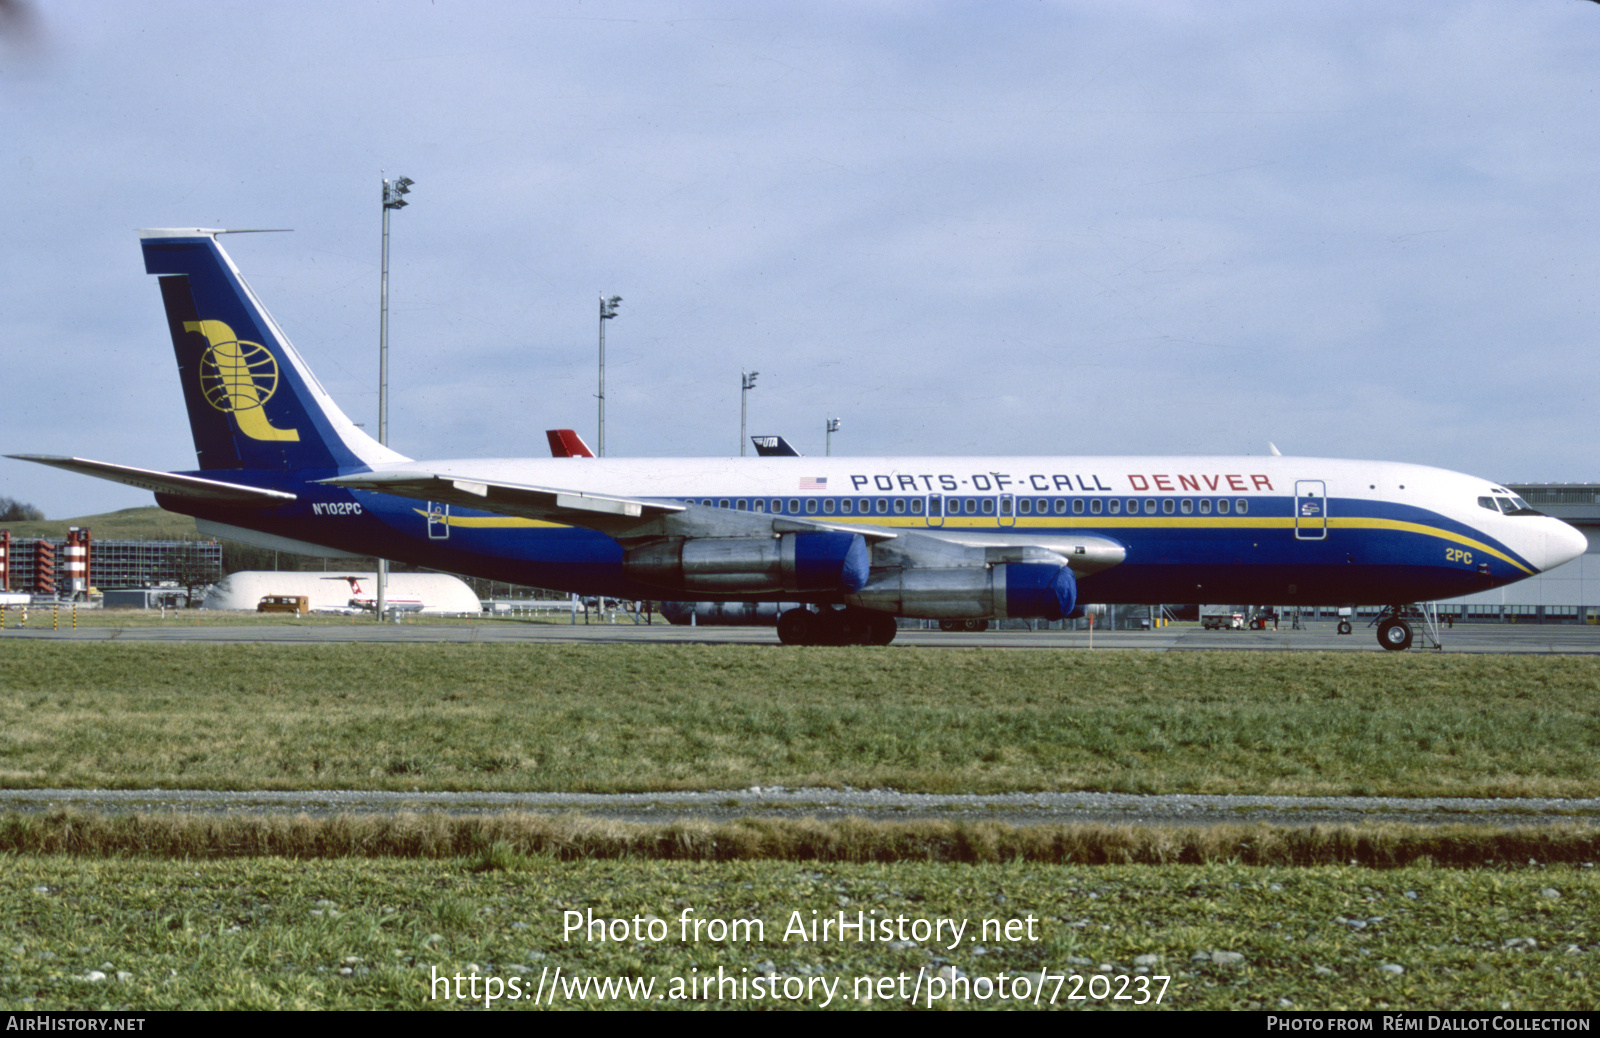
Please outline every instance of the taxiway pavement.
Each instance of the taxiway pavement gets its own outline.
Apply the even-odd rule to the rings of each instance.
[[[779,645],[774,627],[691,627],[631,622],[572,624],[508,619],[437,622],[425,618],[382,624],[361,617],[345,623],[287,621],[225,624],[197,623],[179,612],[171,622],[51,629],[48,621],[0,630],[0,640],[18,638],[81,641],[379,643],[655,643]],[[1207,631],[1193,625],[1175,625],[1147,631],[992,631],[971,633],[902,628],[890,649],[976,647],[991,649],[1306,651],[1382,651],[1373,630],[1362,624],[1350,635],[1339,635],[1333,621],[1318,621],[1301,630]],[[1600,654],[1600,626],[1572,624],[1493,624],[1460,624],[1442,631],[1443,650],[1426,649],[1420,629],[1410,652]]]

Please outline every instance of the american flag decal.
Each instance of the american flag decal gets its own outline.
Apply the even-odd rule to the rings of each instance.
[[[827,481],[826,477],[802,477],[799,481],[799,490],[827,490]]]

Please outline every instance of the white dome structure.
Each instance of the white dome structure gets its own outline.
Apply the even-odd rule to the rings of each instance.
[[[201,607],[207,609],[255,611],[262,598],[273,596],[306,596],[312,611],[373,610],[376,596],[376,574],[371,572],[241,571],[226,576],[209,590]],[[455,576],[432,573],[389,573],[386,588],[386,606],[408,612],[435,614],[481,613],[481,602],[468,585]]]

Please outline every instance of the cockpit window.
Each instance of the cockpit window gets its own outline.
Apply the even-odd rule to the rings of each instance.
[[[1492,497],[1488,496],[1478,497],[1477,502],[1481,507],[1508,515],[1523,515],[1536,516],[1544,514],[1534,509],[1520,496],[1497,490]]]

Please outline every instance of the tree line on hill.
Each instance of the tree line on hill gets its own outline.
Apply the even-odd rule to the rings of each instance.
[[[45,519],[43,511],[33,505],[8,497],[0,497],[0,522],[16,522],[41,521]]]

